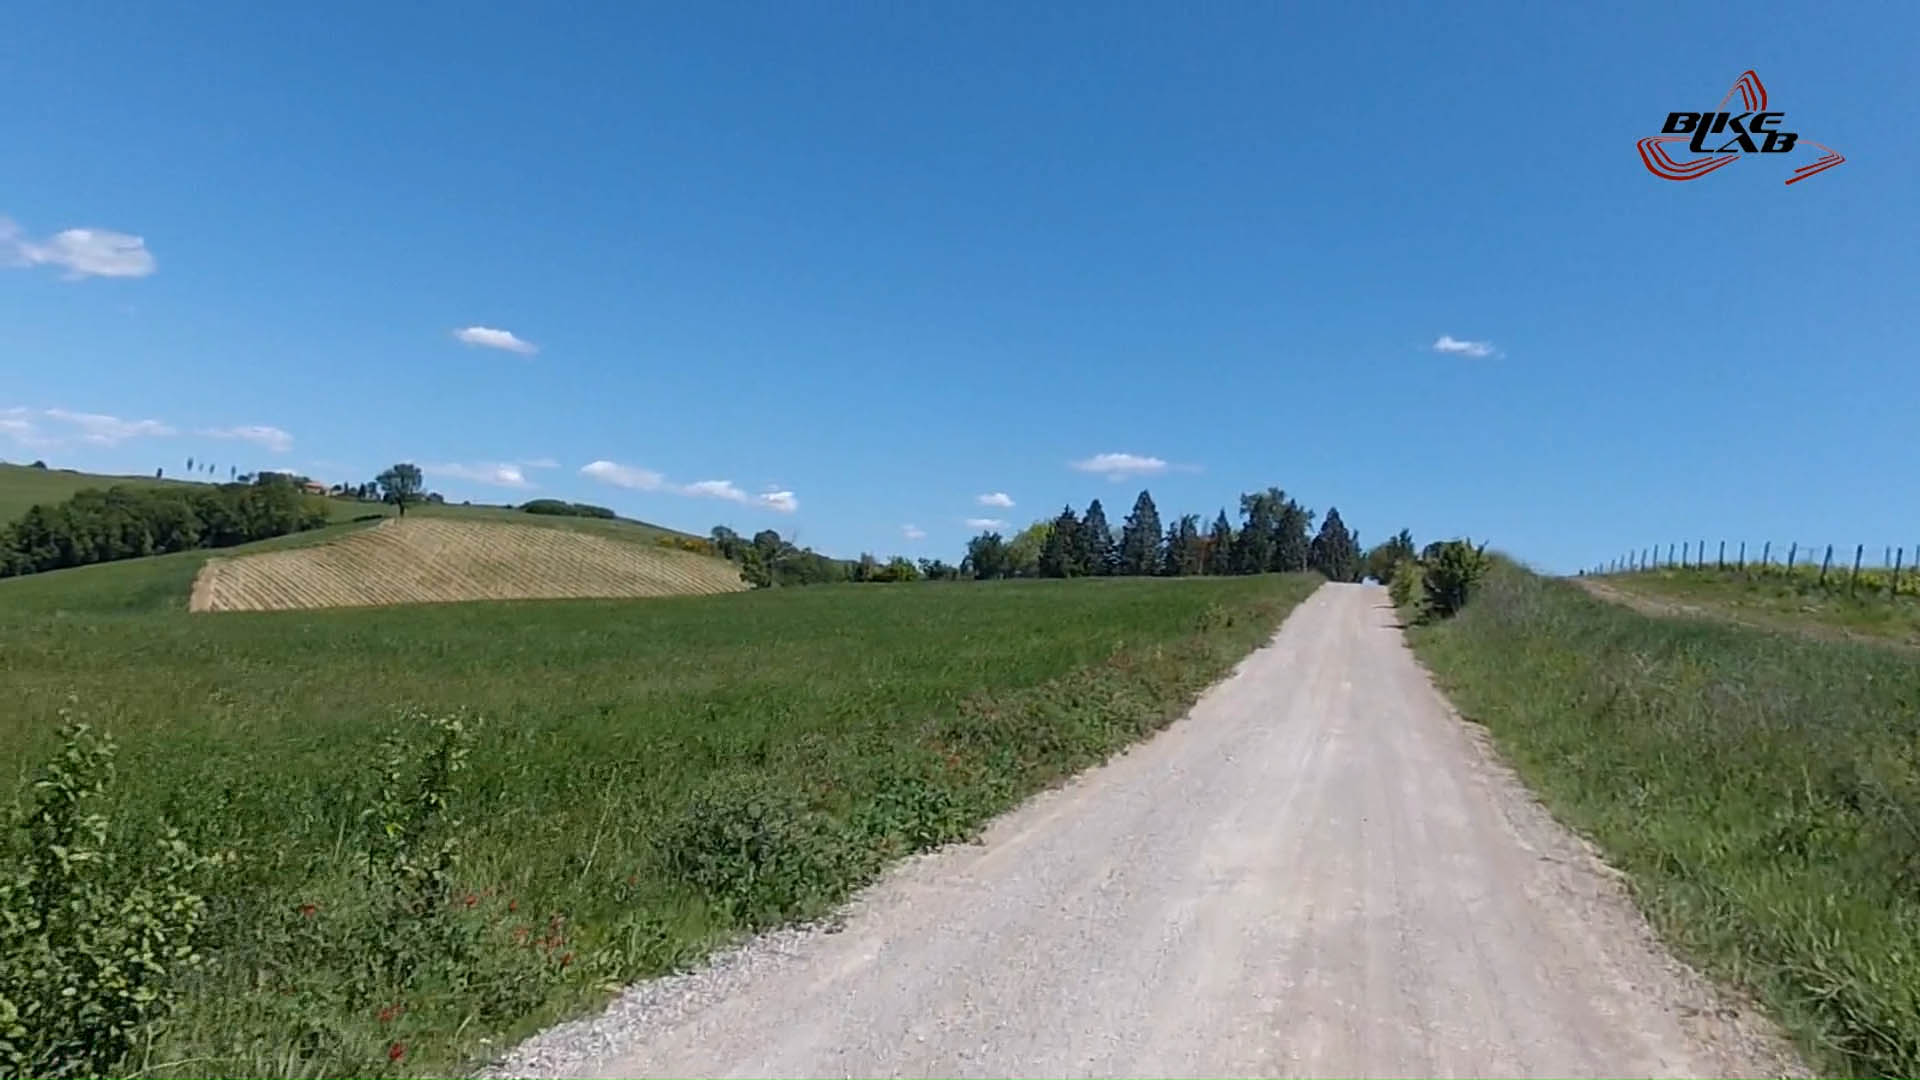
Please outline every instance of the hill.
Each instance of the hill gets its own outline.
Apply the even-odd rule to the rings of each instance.
[[[143,487],[185,484],[189,481],[159,479],[149,476],[119,476],[92,474],[63,469],[47,469],[11,464],[0,464],[0,525],[22,517],[33,505],[62,502],[84,489],[127,485]]]
[[[467,520],[459,516],[413,516],[332,537],[320,544],[208,560],[194,581],[190,606],[196,612],[388,605],[476,600],[656,596],[743,591],[746,587],[735,564],[717,558],[638,542],[640,531],[622,526],[634,539],[618,539],[586,530]]]
[[[1888,567],[1863,568],[1857,585],[1849,589],[1846,571],[1832,573],[1823,585],[1817,567],[1786,568],[1771,566],[1739,568],[1668,568],[1572,579],[1595,596],[1653,615],[1705,618],[1828,640],[1848,640],[1920,647],[1920,576],[1911,568],[1903,569],[1896,583]]]

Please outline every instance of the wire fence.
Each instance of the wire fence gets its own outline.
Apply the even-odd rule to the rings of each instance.
[[[1779,546],[1768,540],[1752,548],[1744,541],[1735,542],[1698,540],[1658,545],[1632,550],[1582,571],[1593,576],[1668,570],[1709,571],[1744,576],[1750,579],[1781,579],[1800,587],[1855,594],[1885,593],[1889,597],[1920,594],[1920,544],[1910,553],[1902,547],[1884,546],[1880,563],[1868,563],[1869,545],[1858,543],[1850,554],[1842,547],[1794,542]]]

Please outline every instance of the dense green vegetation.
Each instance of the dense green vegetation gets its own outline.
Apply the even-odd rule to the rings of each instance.
[[[1230,575],[1311,570],[1336,581],[1360,581],[1366,570],[1357,535],[1349,532],[1336,509],[1329,509],[1318,534],[1309,536],[1315,514],[1277,488],[1241,495],[1242,526],[1236,531],[1223,509],[1208,532],[1201,532],[1199,515],[1185,515],[1163,528],[1159,511],[1149,492],[1141,491],[1117,535],[1110,528],[1102,501],[1094,499],[1082,515],[1067,505],[1058,516],[1033,523],[1009,541],[997,531],[983,532],[968,542],[966,555],[956,567],[939,564],[940,575],[922,560],[922,575],[989,578]]]
[[[149,874],[163,820],[179,827],[181,878],[206,899],[200,963],[170,972],[179,1001],[165,1027],[140,1033],[118,1071],[165,1075],[338,1075],[451,1070],[622,982],[668,970],[748,928],[821,911],[896,855],[965,834],[991,814],[1162,724],[1271,631],[1318,580],[1306,574],[1195,581],[1010,582],[968,587],[776,589],[713,598],[489,604],[191,617],[181,607],[201,551],[0,581],[0,664],[10,708],[0,712],[1,780],[25,798],[33,765],[56,753],[63,713],[107,730],[117,741],[118,778],[85,803],[108,821],[101,844],[118,862],[89,864],[70,887],[110,898],[176,879]],[[70,970],[86,970],[88,950],[48,948]]]
[[[518,508],[523,512],[533,514],[613,519],[617,516],[612,509],[598,505],[568,502],[563,500],[542,498],[528,501]]]
[[[1415,646],[1464,715],[1487,725],[1505,755],[1560,819],[1588,834],[1631,877],[1640,901],[1663,934],[1717,973],[1754,990],[1828,1067],[1852,1075],[1920,1075],[1920,667],[1905,653],[1873,646],[1814,640],[1710,621],[1654,618],[1593,599],[1568,582],[1544,580],[1509,564],[1497,564],[1460,615],[1413,630]]]
[[[118,486],[105,490],[82,490],[64,502],[32,506],[17,521],[0,528],[0,578],[202,548],[226,547],[320,527],[331,519],[326,501],[305,495],[290,483],[271,478],[255,484]]]

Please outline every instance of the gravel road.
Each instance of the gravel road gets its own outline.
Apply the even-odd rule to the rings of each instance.
[[[1802,1075],[1769,1027],[1713,990],[1657,946],[1612,872],[1542,811],[1494,758],[1479,731],[1455,717],[1404,647],[1382,588],[1329,584],[1300,606],[1275,637],[1159,737],[996,821],[982,839],[909,861],[861,895],[834,926],[768,934],[695,972],[633,987],[601,1016],[551,1029],[518,1049],[490,1075],[589,1076]]]

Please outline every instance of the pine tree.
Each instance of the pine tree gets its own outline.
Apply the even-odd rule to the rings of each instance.
[[[1206,543],[1203,572],[1212,575],[1223,575],[1233,572],[1233,561],[1234,533],[1228,518],[1223,508],[1215,520]]]
[[[1160,569],[1162,535],[1159,515],[1149,492],[1144,489],[1137,498],[1132,511],[1123,525],[1119,556],[1121,573],[1132,575],[1151,575]]]
[[[1096,498],[1090,504],[1080,524],[1086,551],[1086,573],[1095,576],[1108,576],[1116,572],[1119,561],[1112,534],[1100,500]]]
[[[1068,505],[1056,519],[1042,546],[1038,562],[1038,573],[1044,577],[1064,578],[1075,575],[1075,550],[1079,542],[1080,523],[1072,508]]]
[[[1204,558],[1205,542],[1199,534],[1197,515],[1184,515],[1178,522],[1168,528],[1161,573],[1166,576],[1187,576],[1201,573]]]
[[[1362,569],[1360,555],[1354,539],[1345,526],[1336,509],[1330,508],[1318,534],[1311,543],[1310,566],[1332,581],[1345,582],[1358,580]]]

